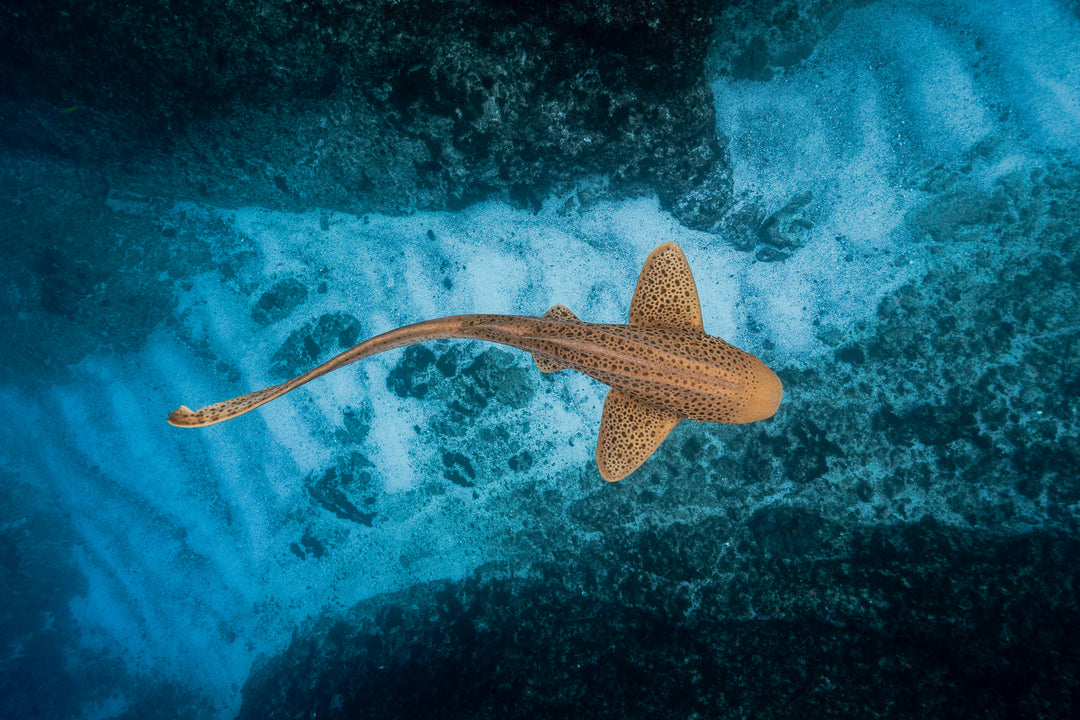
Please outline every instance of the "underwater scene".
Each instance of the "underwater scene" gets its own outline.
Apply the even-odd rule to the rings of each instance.
[[[1075,718],[1080,706],[1080,6],[1078,0],[579,0],[6,1],[0,5],[0,695],[0,718]],[[286,382],[357,346],[350,363],[294,388]]]

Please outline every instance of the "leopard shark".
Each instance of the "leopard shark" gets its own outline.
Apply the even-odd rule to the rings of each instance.
[[[627,325],[583,322],[563,305],[555,305],[540,317],[492,314],[459,315],[424,321],[397,328],[367,340],[288,381],[194,410],[182,405],[167,417],[170,424],[180,427],[203,427],[235,418],[328,373],[378,353],[421,342],[448,339],[484,340],[529,352],[540,370],[546,373],[572,368],[609,386],[602,413],[596,451],[596,463],[601,476],[612,483],[630,475],[648,459],[681,420],[734,424],[750,423],[774,416],[781,402],[784,391],[779,377],[755,356],[705,333],[696,284],[685,256],[676,243],[668,242],[655,249],[644,262],[630,306]]]

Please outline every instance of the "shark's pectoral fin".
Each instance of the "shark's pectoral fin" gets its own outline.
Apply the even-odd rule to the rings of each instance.
[[[533,354],[533,358],[538,368],[545,373],[550,373],[565,369],[569,367],[545,356]],[[560,304],[552,307],[541,316],[547,318],[553,318],[580,322],[573,312],[564,306]]]
[[[682,251],[675,243],[667,242],[657,248],[649,255],[642,268],[629,311],[629,324],[635,326],[686,330],[704,332],[699,299],[693,275]]]
[[[599,470],[604,479],[612,482],[620,480],[630,474],[648,459],[682,418],[673,413],[642,402],[617,389],[611,389],[605,402],[598,439],[596,457]]]

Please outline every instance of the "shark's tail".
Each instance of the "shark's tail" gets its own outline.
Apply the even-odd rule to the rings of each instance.
[[[289,387],[300,378],[296,378],[284,384],[266,387],[260,390],[206,406],[194,411],[183,405],[168,415],[169,424],[179,427],[202,427],[218,423],[241,415],[282,395],[295,387]]]
[[[367,340],[301,375],[278,385],[268,387],[194,410],[182,405],[168,416],[168,423],[178,427],[202,427],[232,419],[264,404],[316,378],[364,358],[392,349],[429,340],[472,337],[468,330],[500,316],[489,315],[461,315],[425,321],[399,328]]]

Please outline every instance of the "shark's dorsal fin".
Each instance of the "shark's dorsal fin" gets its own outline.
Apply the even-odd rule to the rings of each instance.
[[[629,310],[629,325],[636,326],[687,330],[704,332],[701,311],[695,282],[685,256],[675,243],[667,242],[655,249],[644,263]]]
[[[558,363],[544,356],[541,356],[534,353],[533,358],[539,370],[545,373],[550,373],[569,368],[568,366]],[[544,313],[542,317],[576,321],[580,322],[573,312],[561,304],[557,304]]]
[[[602,477],[609,482],[618,481],[630,474],[648,459],[682,418],[674,413],[643,402],[618,389],[611,389],[608,394],[604,405],[596,452],[596,461]]]

